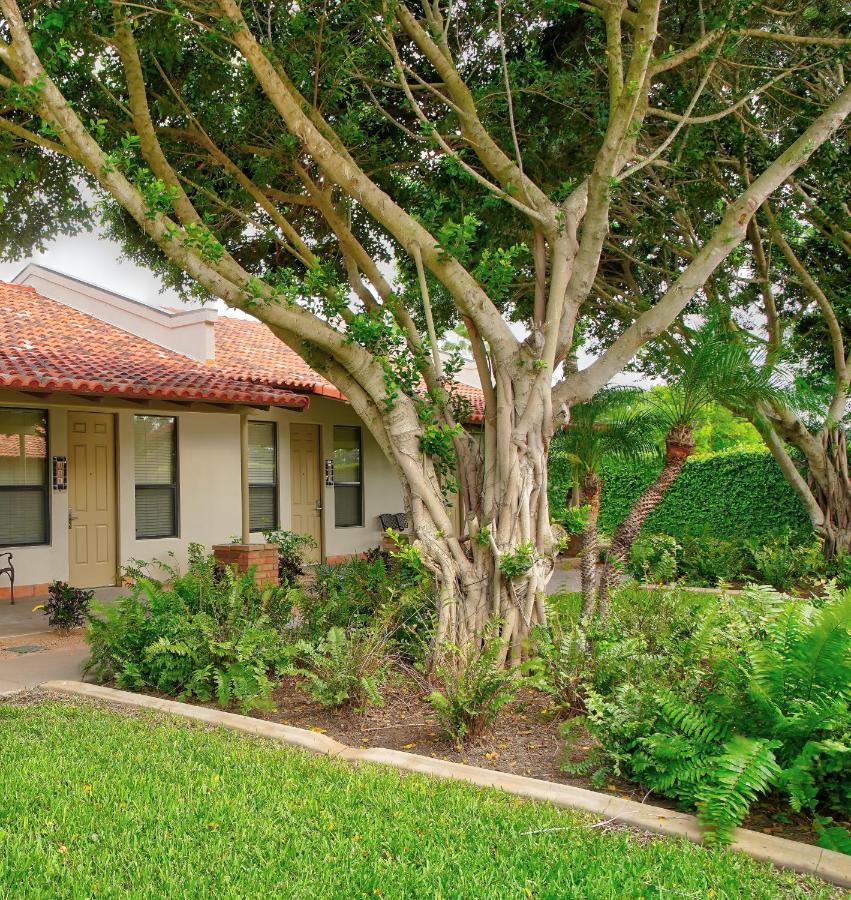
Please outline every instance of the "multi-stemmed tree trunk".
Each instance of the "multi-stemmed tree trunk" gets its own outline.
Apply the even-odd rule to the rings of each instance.
[[[695,442],[691,426],[681,425],[673,428],[667,433],[663,467],[655,480],[641,495],[632,507],[626,517],[616,528],[601,576],[600,591],[600,616],[605,619],[608,615],[612,590],[623,577],[631,549],[648,517],[656,509],[679,476],[684,464],[694,451]]]
[[[295,11],[222,0],[134,3],[57,0],[43,17],[37,3],[0,0],[1,156],[17,181],[35,180],[28,204],[70,186],[38,175],[60,164],[104,197],[126,245],[189,291],[194,287],[256,317],[342,391],[399,474],[417,550],[440,588],[438,637],[463,646],[481,636],[488,617],[499,616],[507,650],[516,661],[532,625],[545,619],[543,595],[555,552],[547,502],[547,454],[552,431],[569,419],[571,405],[588,400],[632,359],[642,345],[667,330],[743,238],[754,211],[835,132],[851,112],[851,86],[825,99],[809,123],[721,213],[711,236],[665,279],[633,323],[611,338],[592,365],[554,380],[589,304],[610,293],[601,261],[611,229],[612,199],[622,181],[665,172],[664,160],[683,126],[646,137],[643,124],[665,97],[692,95],[684,109],[666,112],[684,123],[709,82],[735,108],[762,95],[749,89],[733,103],[726,74],[715,68],[750,42],[771,41],[791,56],[812,45],[806,34],[791,34],[788,17],[757,11],[751,28],[706,27],[703,11],[684,20],[682,5],[659,0],[581,5],[606,37],[587,67],[591,79],[607,75],[586,121],[600,121],[600,102],[608,107],[602,134],[577,138],[567,125],[553,159],[536,143],[537,167],[523,157],[523,144],[552,133],[570,104],[545,101],[534,83],[525,102],[506,43],[519,59],[550,13],[547,3],[503,20],[503,10],[471,7],[464,16],[439,0],[388,4],[371,11],[349,3]],[[437,351],[438,329],[461,320],[467,328],[484,395],[483,439],[465,427],[469,419]],[[478,239],[467,209],[491,216],[492,235]],[[381,264],[389,253],[398,263],[400,284],[390,284]],[[506,316],[519,309],[528,335],[518,339]],[[463,527],[457,532],[448,495],[456,487]],[[575,154],[578,177],[554,170]],[[447,187],[439,197],[427,192],[438,176]],[[677,87],[667,94],[656,86],[674,76]],[[442,221],[434,212],[459,195]],[[534,119],[538,102],[546,106],[540,129]],[[392,139],[375,124],[387,120]]]

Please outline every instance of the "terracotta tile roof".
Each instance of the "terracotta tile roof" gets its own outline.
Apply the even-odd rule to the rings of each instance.
[[[265,324],[252,319],[242,319],[230,317],[220,317],[215,324],[216,365],[239,377],[313,393],[344,400],[344,395],[332,384],[312,369],[290,348],[276,337]],[[482,390],[459,382],[455,388],[471,405],[470,420],[475,423],[483,422],[484,404]]]
[[[200,401],[305,408],[310,399],[276,385],[259,383],[217,366],[195,361],[39,294],[32,287],[0,282],[0,386],[15,389],[190,401]]]
[[[346,399],[337,388],[314,370],[289,347],[273,334],[267,326],[257,320],[220,316],[215,323],[215,362],[218,367],[238,377],[253,380],[261,383],[285,387],[340,399]]]
[[[345,401],[345,397],[333,384],[309,367],[295,352],[273,335],[267,326],[255,320],[221,316],[215,322],[216,358],[209,364],[198,362],[37,293],[33,287],[0,282],[0,387],[85,394],[251,404],[303,408],[309,405],[308,393]],[[471,422],[483,421],[483,399],[481,389],[458,383],[457,392],[471,403]]]

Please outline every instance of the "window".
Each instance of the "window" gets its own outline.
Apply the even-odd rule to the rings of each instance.
[[[49,543],[49,479],[47,416],[44,410],[18,409],[0,409],[0,547]]]
[[[248,422],[249,511],[250,531],[255,532],[277,529],[278,524],[278,489],[276,425],[271,422]]]
[[[172,537],[177,536],[177,421],[175,417],[153,416],[135,416],[135,467],[136,538],[142,539]]]
[[[361,428],[353,426],[334,426],[334,471],[335,493],[335,526],[340,527],[363,526],[363,495],[362,470]]]

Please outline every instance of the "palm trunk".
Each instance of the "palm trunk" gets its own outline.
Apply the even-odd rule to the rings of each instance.
[[[608,615],[612,589],[622,580],[624,569],[629,559],[631,549],[645,521],[662,500],[679,475],[687,459],[694,451],[694,441],[691,426],[677,426],[669,431],[666,440],[666,449],[664,465],[656,480],[642,494],[614,533],[612,543],[601,578],[600,593],[600,616],[605,619]]]
[[[596,473],[590,472],[584,476],[582,488],[584,499],[589,507],[588,521],[584,534],[581,561],[581,586],[582,600],[581,623],[588,623],[594,615],[596,604],[596,573],[598,550],[598,521],[600,505],[601,485],[599,477]]]

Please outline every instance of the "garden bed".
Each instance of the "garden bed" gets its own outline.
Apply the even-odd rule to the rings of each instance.
[[[563,742],[559,735],[560,721],[554,718],[547,698],[538,691],[526,688],[502,711],[490,733],[476,741],[469,741],[459,747],[442,734],[431,706],[426,700],[430,687],[409,671],[392,672],[383,691],[384,706],[370,706],[363,710],[329,708],[317,702],[303,689],[301,679],[285,676],[273,693],[274,711],[249,713],[252,717],[311,730],[353,747],[379,747],[413,752],[421,755],[598,791],[619,797],[671,809],[676,808],[669,798],[648,792],[639,785],[613,777],[600,786],[587,777],[569,775],[562,770]],[[790,813],[788,809],[764,800],[754,806],[741,827],[809,844],[818,842],[810,817]],[[578,759],[593,746],[593,738],[585,734],[572,758]],[[848,821],[835,823],[851,828],[850,815]],[[166,698],[164,694],[148,691],[150,695]],[[208,708],[216,705],[188,701]]]

